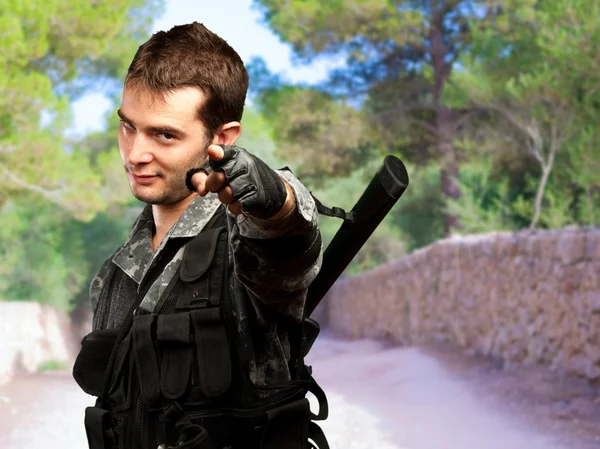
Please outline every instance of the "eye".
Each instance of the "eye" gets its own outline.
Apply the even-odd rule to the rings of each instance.
[[[163,142],[170,142],[176,139],[176,136],[173,135],[168,133],[161,133],[157,135],[159,136],[159,139]]]
[[[133,130],[135,129],[132,125],[127,122],[123,121],[125,120],[120,120],[121,123],[126,129]]]

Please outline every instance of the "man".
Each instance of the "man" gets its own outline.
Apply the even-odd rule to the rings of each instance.
[[[274,171],[258,158],[234,145],[241,133],[241,120],[249,78],[240,57],[226,42],[200,24],[193,23],[155,34],[139,48],[128,70],[118,114],[121,120],[118,138],[121,158],[133,195],[148,205],[134,223],[128,240],[102,265],[89,288],[93,309],[93,331],[85,337],[73,373],[83,390],[98,397],[95,407],[86,408],[85,423],[90,449],[179,447],[199,449],[310,448],[309,437],[323,449],[328,447],[311,415],[305,395],[308,390],[325,399],[302,362],[300,343],[306,290],[321,268],[322,248],[315,202],[304,186],[286,169]]]

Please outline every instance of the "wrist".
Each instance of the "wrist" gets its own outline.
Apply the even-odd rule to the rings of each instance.
[[[270,221],[274,221],[279,220],[285,217],[294,209],[296,204],[295,197],[293,190],[289,184],[284,180],[286,179],[281,178],[285,188],[286,192],[286,200],[281,208],[276,214],[266,220]]]

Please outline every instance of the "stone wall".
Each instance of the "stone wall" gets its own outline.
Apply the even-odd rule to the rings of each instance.
[[[459,345],[472,352],[501,358],[508,365],[541,363],[594,380],[600,380],[600,227],[592,228],[566,228],[550,231],[524,231],[516,233],[495,233],[444,240],[366,273],[337,282],[324,299],[326,311],[321,320],[329,325],[335,333],[352,338],[390,338],[398,344],[414,344],[444,341]]]
[[[415,344],[439,341],[452,342],[472,352],[503,358],[507,365],[541,363],[595,380],[600,380],[600,227],[592,228],[565,228],[561,230],[511,233],[497,233],[444,240],[366,273],[339,281],[334,285],[314,314],[322,326],[328,325],[335,333],[352,338],[389,338],[399,344]],[[71,363],[77,353],[81,339],[91,328],[89,317],[78,317],[75,324],[63,313],[42,303],[0,302],[0,385],[16,372],[34,372],[43,362],[54,361]]]
[[[13,375],[23,372],[35,372],[44,362],[60,362],[70,366],[73,362],[79,348],[79,343],[87,330],[74,325],[68,315],[60,312],[50,306],[34,302],[0,302],[0,385],[8,381]]]

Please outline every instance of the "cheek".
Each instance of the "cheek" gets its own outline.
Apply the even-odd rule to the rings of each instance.
[[[125,142],[121,134],[122,133],[119,133],[118,138],[118,145],[120,153],[123,157],[124,154],[126,154],[126,147]]]
[[[121,124],[119,127],[118,134],[118,143],[121,154],[123,154],[127,153],[130,147],[130,142],[131,138],[126,128]]]

